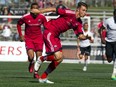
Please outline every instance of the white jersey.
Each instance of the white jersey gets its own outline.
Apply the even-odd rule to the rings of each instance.
[[[114,18],[112,17],[109,18],[102,24],[106,27],[107,33],[105,40],[106,38],[106,41],[111,42],[115,42],[116,40],[116,23],[114,22]]]
[[[3,31],[2,36],[6,37],[10,37],[11,33],[11,30],[8,28],[6,26],[4,30],[3,28]]]
[[[87,47],[91,45],[89,44],[91,44],[89,39],[85,39],[87,40],[80,40],[80,47]],[[91,31],[84,32],[83,30],[83,33],[86,37],[86,35],[91,36],[92,40],[93,38],[93,33],[89,32]]]

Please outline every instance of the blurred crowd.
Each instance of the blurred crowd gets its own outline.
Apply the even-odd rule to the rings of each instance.
[[[39,9],[49,7],[55,7],[59,5],[60,4],[62,4],[72,9],[75,7],[76,7],[77,3],[81,1],[84,2],[88,3],[89,6],[95,7],[102,6],[100,7],[107,6],[112,6],[111,2],[112,4],[112,1],[110,0],[0,0],[0,13],[1,17],[3,15],[22,15],[27,13],[28,12],[29,12],[30,7],[31,3],[36,2],[39,4]],[[14,19],[16,20],[9,18],[0,18],[0,25],[2,26],[2,30],[0,32],[0,36],[3,36],[1,37],[0,38],[1,39],[6,41],[7,40],[11,40],[11,38],[12,36],[12,40],[16,41],[18,40],[18,36],[16,31],[12,31],[16,28],[16,21],[18,20]],[[91,30],[94,34],[95,35],[93,36],[98,38],[99,36],[98,32],[98,28],[97,26],[95,27],[92,21],[92,18],[91,21],[91,28],[92,26]],[[68,38],[73,37],[71,34],[72,32],[70,31],[60,36],[67,37],[65,38],[70,37]],[[8,35],[7,37],[3,34],[5,34],[5,32],[9,33],[6,35]],[[100,18],[99,21],[100,22],[101,22]],[[10,37],[10,38],[6,38],[8,37]],[[95,28],[97,29],[94,29]],[[99,39],[98,40],[99,42]]]
[[[32,2],[37,2],[39,4],[40,8],[51,7],[56,6],[58,5],[60,1],[64,2],[62,3],[69,7],[72,8],[74,8],[77,4],[78,2],[83,1],[81,2],[85,2],[91,7],[103,7],[107,6],[110,7],[112,6],[112,2],[111,0],[0,0],[0,15],[10,15],[8,14],[17,15],[21,15],[27,13]]]

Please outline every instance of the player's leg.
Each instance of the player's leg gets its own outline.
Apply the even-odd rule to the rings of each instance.
[[[114,80],[116,80],[116,57],[113,64],[113,70],[111,78]]]
[[[80,50],[79,59],[83,59],[84,58],[84,54],[85,50],[84,47],[80,47]]]
[[[34,68],[34,78],[35,78],[39,79],[38,68],[36,71]],[[38,57],[42,56],[42,52],[41,51],[37,51],[36,54],[36,61]]]
[[[114,61],[113,66],[114,64],[113,69],[112,77],[110,77],[114,80],[116,80],[116,43],[114,43],[114,52],[113,59]]]
[[[32,73],[34,69],[34,51],[32,49],[28,49],[30,50],[27,50],[28,59],[29,63],[29,65],[28,69],[30,73]]]
[[[34,42],[34,46],[36,57],[36,62],[41,55],[42,57],[43,47],[43,38],[41,34],[38,38],[34,39],[33,44]],[[39,76],[37,68],[35,71],[34,69],[34,78],[40,79],[39,78]]]
[[[57,66],[62,62],[63,56],[61,51],[57,51],[59,52],[55,52],[54,55],[55,60],[52,60],[52,61],[49,65],[45,71],[42,75],[39,81],[42,83],[43,83],[46,78],[47,80],[47,76],[56,69]]]
[[[79,59],[79,63],[83,63],[82,62],[84,58],[84,48],[82,47],[78,48],[80,49]]]
[[[83,71],[87,71],[88,60],[90,56],[91,46],[87,46],[89,47],[85,47],[85,51],[84,60],[84,64]]]
[[[28,57],[29,65],[28,69],[30,73],[32,73],[34,69],[34,46],[31,39],[30,38],[26,38],[25,43],[26,48]]]
[[[106,49],[106,56],[107,60],[109,63],[112,62],[113,58],[113,51],[112,42],[106,42],[105,51]]]
[[[84,55],[84,64],[83,71],[87,71],[87,64],[88,56],[86,55]]]
[[[62,52],[58,51],[62,49],[61,43],[60,42],[60,38],[55,36],[53,36],[55,35],[50,32],[46,30],[46,32],[45,30],[43,35],[45,44],[46,52],[46,53],[50,55],[44,56],[40,56],[42,57],[38,58],[37,62],[35,64],[35,69],[39,69],[41,65],[42,62],[46,60],[48,61],[52,61],[54,63],[51,63],[42,75],[40,80],[38,80],[42,83],[49,81],[48,82],[50,81],[46,80],[49,73],[53,71],[61,61],[62,57]]]

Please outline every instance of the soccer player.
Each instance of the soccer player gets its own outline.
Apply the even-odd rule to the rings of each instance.
[[[88,29],[88,24],[86,21],[83,25],[83,33],[86,37],[87,34],[90,38],[83,40],[78,40],[78,48],[79,48],[81,53],[79,55],[79,59],[83,59],[84,57],[84,64],[83,71],[86,71],[87,69],[87,63],[88,59],[90,59],[91,45],[92,42],[93,44],[94,40],[93,35]]]
[[[78,38],[82,39],[86,39],[89,37],[84,35],[83,36],[82,26],[82,22],[80,18],[80,17],[84,17],[86,15],[87,9],[88,7],[86,3],[81,2],[79,3],[78,4],[78,5],[76,9],[76,11],[74,11],[67,9],[57,8],[59,9],[54,8],[46,9],[48,8],[41,10],[37,11],[40,12],[41,12],[56,11],[60,16],[59,18],[51,20],[45,24],[45,28],[43,36],[45,44],[46,50],[47,55],[45,56],[43,56],[39,57],[35,64],[35,69],[37,72],[39,68],[40,69],[41,64],[46,60],[47,61],[51,61],[51,62],[48,66],[44,73],[43,73],[39,79],[39,82],[42,83],[49,83],[53,84],[54,82],[48,80],[47,77],[51,72],[55,70],[58,65],[62,62],[63,58],[62,47],[61,42],[59,37],[61,33],[62,33],[70,29],[73,29]]]
[[[42,34],[41,25],[43,25],[46,21],[47,23],[45,16],[44,16],[41,14],[34,13],[30,12],[31,13],[26,14],[19,19],[17,25],[17,27],[20,38],[21,41],[25,41],[26,51],[27,49],[28,60],[30,63],[29,62],[29,66],[28,68],[30,73],[32,73],[34,70],[34,53],[36,54],[36,58],[37,58],[42,55],[43,47],[43,42],[44,44],[43,40],[43,36]],[[31,10],[34,9],[38,9],[38,7],[39,7],[37,3],[32,3],[31,6]],[[25,24],[25,33],[23,36],[21,29],[22,31],[21,26],[23,24]],[[39,78],[38,72],[36,70],[34,73],[34,78]]]
[[[107,60],[109,63],[113,61],[114,59],[114,65],[113,72],[111,78],[114,80],[116,80],[116,59],[115,61],[116,53],[116,9],[114,9],[113,13],[113,17],[108,18],[103,24],[106,29],[106,39],[105,37],[106,43],[106,48],[105,46]]]

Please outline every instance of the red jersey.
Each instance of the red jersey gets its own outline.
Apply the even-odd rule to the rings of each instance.
[[[29,13],[23,16],[23,17],[18,20],[17,27],[20,37],[22,34],[21,29],[21,25],[24,24],[25,24],[25,37],[32,38],[33,39],[37,37],[39,37],[39,35],[42,35],[41,26],[43,24],[48,21],[46,20],[45,16],[41,15],[43,14],[38,14],[36,18],[33,17],[31,13]]]
[[[51,20],[45,24],[46,31],[47,30],[51,32],[56,36],[57,36],[61,35],[59,34],[62,33],[70,29],[73,29],[76,35],[81,34],[79,33],[83,33],[82,28],[82,22],[80,18],[78,19],[77,19],[74,11],[66,9],[58,9],[58,14],[61,16],[59,18]]]

